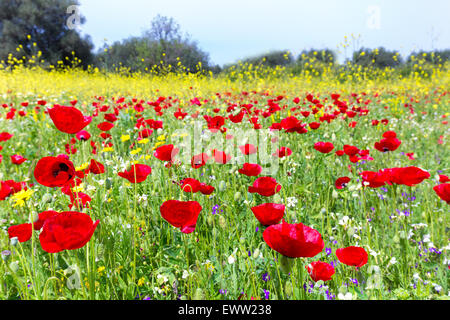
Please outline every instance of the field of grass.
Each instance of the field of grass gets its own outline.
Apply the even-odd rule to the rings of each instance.
[[[306,74],[293,76],[276,69],[261,76],[250,68],[225,76],[116,74],[72,69],[56,71],[19,68],[13,70],[0,70],[0,197],[0,252],[0,299],[211,299],[305,299],[312,300],[341,299],[449,299],[450,260],[448,190],[444,185],[439,196],[435,186],[448,184],[449,166],[448,130],[450,73],[445,67],[426,78],[416,74],[406,77],[391,74],[344,76],[323,75],[317,78]],[[87,235],[68,218],[62,231],[56,228],[55,217],[49,218],[27,238],[29,225],[19,230],[10,227],[40,222],[39,214],[50,210],[80,212],[99,222],[92,235],[81,248],[73,249],[67,242],[76,242]],[[64,185],[46,186],[36,180],[46,169],[36,168],[40,159],[66,154],[78,173]],[[56,105],[70,106],[93,119],[83,129],[91,135],[85,142],[75,133],[61,132],[47,110]],[[284,215],[274,225],[288,226],[301,223],[319,232],[323,242],[305,237],[298,227],[278,235],[278,227],[263,226],[251,209],[265,203],[285,205]],[[164,218],[161,206],[169,200],[195,201],[202,207],[197,220],[182,226],[176,224],[189,210],[169,208]],[[151,173],[139,184],[118,175],[136,164],[151,166]],[[276,180],[268,196],[248,191],[257,179],[268,175]],[[330,281],[319,280],[320,270],[308,272],[307,266],[316,261],[326,262],[328,271],[333,270]],[[362,257],[337,258],[336,250],[348,247],[364,248]],[[242,174],[243,163],[260,164],[264,170],[257,177]],[[215,188],[212,193],[190,192],[196,182],[185,183],[188,177]],[[50,237],[63,246],[55,254],[43,249],[43,239]],[[156,156],[168,144],[178,149],[170,162]],[[191,157],[203,152],[209,156],[204,166],[193,168]],[[239,148],[252,143],[260,152],[245,156]],[[303,254],[300,249],[309,240],[318,252]],[[105,167],[97,175],[91,164],[92,158]],[[323,150],[317,142],[332,142],[333,150]],[[19,155],[27,159],[20,164],[13,164],[12,155]],[[65,126],[72,126],[76,119],[65,117]],[[301,251],[298,257],[287,257],[285,252]],[[334,183],[341,177],[349,177],[344,185]],[[271,155],[282,146],[291,150],[275,153],[283,157]],[[272,233],[271,247],[267,242],[270,229]],[[112,129],[106,128],[104,122],[113,123]],[[221,150],[230,157],[223,161]],[[352,265],[347,259],[361,259]],[[242,115],[242,121],[230,121]]]

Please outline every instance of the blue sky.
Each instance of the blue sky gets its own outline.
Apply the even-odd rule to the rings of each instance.
[[[213,63],[222,65],[272,50],[289,50],[295,54],[309,48],[341,50],[340,59],[350,55],[354,47],[358,48],[362,46],[372,48],[383,46],[389,49],[398,49],[404,56],[415,50],[425,50],[450,48],[450,0],[444,0],[333,0],[229,0],[225,1],[207,0],[80,0],[80,11],[87,19],[80,32],[90,35],[97,49],[103,46],[105,38],[110,43],[129,37],[141,35],[144,30],[149,28],[151,20],[158,14],[172,17],[180,24],[182,31],[190,34],[192,38],[197,41],[201,49],[208,52]],[[350,45],[345,54],[341,46],[346,35]],[[359,39],[352,42],[352,34]]]

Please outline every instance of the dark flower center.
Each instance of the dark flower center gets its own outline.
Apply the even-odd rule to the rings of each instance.
[[[64,163],[60,163],[59,166],[60,170],[63,171],[67,171],[65,172],[69,171],[69,167]]]

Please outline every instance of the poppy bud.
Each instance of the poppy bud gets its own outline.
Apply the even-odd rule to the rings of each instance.
[[[225,228],[226,226],[226,222],[225,218],[221,215],[219,217],[219,223],[220,227]]]
[[[218,188],[220,192],[221,191],[222,192],[226,190],[227,186],[227,185],[225,181],[220,181]]]
[[[209,217],[208,215],[207,221],[208,225],[211,225],[209,226],[213,225],[214,219],[212,215],[210,215]]]
[[[234,196],[234,201],[237,202],[241,200],[242,196],[242,195],[240,192],[236,192]]]
[[[47,193],[42,197],[42,201],[45,203],[50,203],[52,200],[52,195],[48,193]]]
[[[252,256],[254,259],[258,258],[260,254],[260,251],[258,247],[254,252]]]
[[[39,219],[39,215],[35,212],[31,212],[29,217],[30,221],[31,222],[36,223]]]
[[[11,252],[7,250],[3,250],[1,254],[2,258],[5,262],[9,260],[11,253]]]
[[[18,241],[18,237],[13,237],[10,239],[11,245],[11,246],[15,247],[17,245]]]
[[[335,199],[336,199],[340,196],[339,195],[336,190],[333,189],[332,193],[332,197]]]
[[[19,269],[19,263],[18,261],[15,261],[11,262],[9,266],[12,272],[16,273]]]

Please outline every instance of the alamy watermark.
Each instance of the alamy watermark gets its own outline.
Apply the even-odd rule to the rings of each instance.
[[[171,136],[172,143],[178,149],[176,159],[183,164],[190,166],[195,165],[194,160],[197,158],[200,164],[202,160],[201,155],[206,153],[209,159],[208,164],[215,163],[221,165],[233,165],[241,168],[243,164],[248,163],[261,165],[263,170],[261,175],[274,175],[278,172],[280,163],[279,150],[279,143],[280,139],[278,131],[271,131],[267,129],[253,130],[255,129],[229,129],[225,132],[213,129],[205,129],[200,123],[196,123],[191,127],[187,129],[178,129],[173,132]]]
[[[373,30],[377,30],[381,29],[381,10],[380,6],[373,5],[368,7],[367,11],[369,15],[367,22],[367,26],[368,28]]]
[[[71,30],[78,29],[80,29],[81,25],[81,17],[80,10],[79,6],[75,5],[72,5],[67,8],[66,13],[70,15],[67,20],[66,23],[67,27]]]

